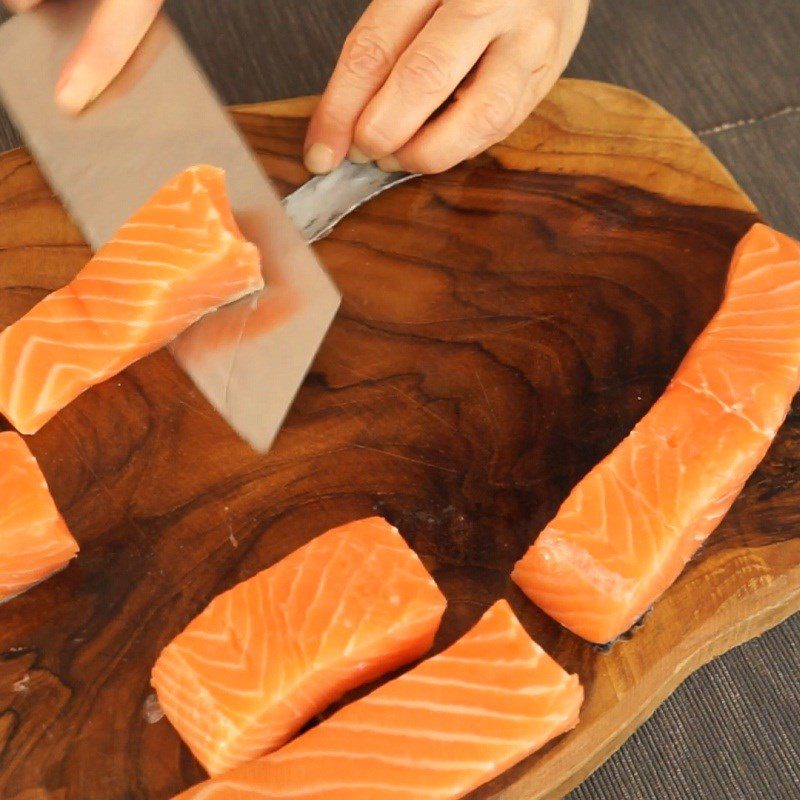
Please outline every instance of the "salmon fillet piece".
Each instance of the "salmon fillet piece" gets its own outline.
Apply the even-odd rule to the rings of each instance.
[[[447,603],[426,569],[395,528],[379,517],[353,522],[323,534],[273,566],[216,598],[161,654],[153,670],[152,681],[165,714],[210,775],[218,774],[281,746],[309,720],[349,690],[423,655],[431,646]]]
[[[204,314],[264,287],[257,247],[245,241],[233,218],[225,193],[224,172],[211,166],[195,166],[177,175],[146,202],[68,285],[50,294],[21,319],[0,333],[0,411],[21,433],[34,433],[86,389],[113,376],[137,360],[161,348]]]
[[[0,603],[5,602],[60,570],[77,554],[79,548],[58,511],[36,461],[22,438],[14,432],[2,432],[0,436]]]
[[[629,629],[676,579],[688,561],[721,520],[764,455],[787,414],[800,381],[800,243],[758,223],[743,238],[735,250],[721,307],[686,355],[667,390],[624,441],[574,488],[562,507],[514,569],[512,577],[532,601],[567,628],[593,643],[608,643]]]
[[[454,800],[469,793],[577,724],[584,693],[576,676],[568,674],[529,638],[505,600],[491,607],[473,629],[451,647],[344,708],[279,751],[181,793],[176,800],[266,800],[291,797],[300,800]]]

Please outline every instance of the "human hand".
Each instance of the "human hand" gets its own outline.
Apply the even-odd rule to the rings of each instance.
[[[590,0],[374,0],[349,36],[325,93],[309,125],[305,148],[306,166],[313,172],[326,172],[338,165],[347,153],[356,163],[374,159],[385,171],[441,172],[484,150],[516,129],[549,91],[566,66],[576,46],[586,20]],[[455,93],[455,101],[436,113]]]
[[[67,113],[76,114],[98,97],[123,68],[152,24],[164,0],[101,0],[83,37],[63,67],[56,89],[56,102]],[[11,12],[24,12],[39,4],[42,0],[3,0]]]

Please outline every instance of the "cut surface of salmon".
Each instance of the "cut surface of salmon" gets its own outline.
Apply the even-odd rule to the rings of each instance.
[[[13,432],[2,432],[0,436],[0,603],[5,602],[62,569],[78,552],[78,544],[70,533],[51,496],[45,479],[34,457],[21,437]]]
[[[113,376],[137,360],[162,347],[206,313],[264,287],[257,247],[245,240],[236,225],[226,199],[223,171],[203,165],[188,169],[171,180],[144,204],[68,285],[47,296],[22,318],[0,333],[0,411],[21,433],[34,433],[86,389]]]
[[[475,627],[451,647],[339,711],[280,750],[182,793],[176,800],[267,800],[290,797],[299,800],[456,800],[496,776],[576,725],[584,694],[577,677],[568,674],[529,638],[504,599],[488,610]]]
[[[800,380],[800,243],[758,223],[743,238],[735,250],[721,307],[686,355],[667,390],[622,443],[575,487],[556,515],[515,568],[512,578],[540,608],[577,634],[595,643],[608,643],[629,629],[676,579],[688,561],[722,519],[762,458],[787,414]]]
[[[271,567],[220,596],[163,650],[153,670],[152,681],[165,714],[210,775],[216,775],[283,745],[304,724],[347,691],[421,656],[430,648],[446,606],[445,599],[415,553],[408,547],[400,533],[381,518],[368,518],[328,531]]]

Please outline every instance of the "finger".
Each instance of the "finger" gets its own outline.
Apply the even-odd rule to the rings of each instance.
[[[355,145],[375,159],[393,153],[406,143],[447,99],[484,53],[489,45],[502,31],[503,15],[497,11],[490,10],[478,15],[467,15],[461,2],[452,2],[440,7],[423,30],[400,57],[386,82],[364,111],[356,126]]]
[[[355,123],[366,105],[383,84],[397,59],[429,19],[437,5],[437,0],[412,0],[404,2],[400,11],[396,0],[376,0],[368,8],[346,40],[342,53],[319,105],[310,121],[304,149],[307,168],[313,172],[326,172],[332,169],[343,159],[351,144]],[[365,160],[356,153],[356,160]]]
[[[98,96],[119,73],[132,55],[154,20],[164,0],[101,0],[82,39],[64,66],[56,91],[56,102],[67,113],[78,113]]]
[[[28,10],[41,3],[42,0],[4,0],[4,3],[8,9],[14,13],[20,13]]]
[[[389,172],[401,170],[426,173],[442,172],[475,155],[505,138],[519,126],[552,86],[559,72],[553,65],[555,50],[555,34],[545,30],[537,39],[532,48],[528,37],[510,35],[495,42],[486,53],[468,86],[459,91],[455,102],[393,156],[378,162],[379,166]]]

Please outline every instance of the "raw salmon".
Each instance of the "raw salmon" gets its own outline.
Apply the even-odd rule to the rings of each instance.
[[[51,496],[44,477],[23,439],[14,432],[2,432],[0,436],[0,603],[10,599],[63,568],[76,554],[79,548],[59,513]]]
[[[447,603],[425,568],[394,527],[377,517],[351,523],[323,534],[273,566],[216,598],[162,653],[154,667],[152,681],[165,714],[209,773],[215,775],[277,748],[286,742],[303,724],[349,690],[422,655],[431,645]]]
[[[501,600],[490,609],[472,630],[450,648],[344,708],[279,751],[184,792],[175,800],[269,800],[288,797],[300,800],[455,800],[472,791],[577,724],[584,693],[576,676],[569,675],[529,638],[506,602]]]
[[[164,345],[208,311],[264,287],[257,247],[245,241],[236,225],[226,199],[223,171],[209,166],[195,166],[175,177],[154,195],[91,260],[71,283],[49,295],[20,320],[0,333],[0,410],[21,433],[34,433],[86,389],[110,377]]]
[[[516,566],[512,577],[535,603],[570,630],[595,643],[608,643],[627,630],[675,580],[689,559],[719,523],[766,452],[787,413],[800,381],[800,243],[757,223],[735,249],[722,306],[685,357],[667,391],[636,426],[631,434],[577,485],[555,517]]]

